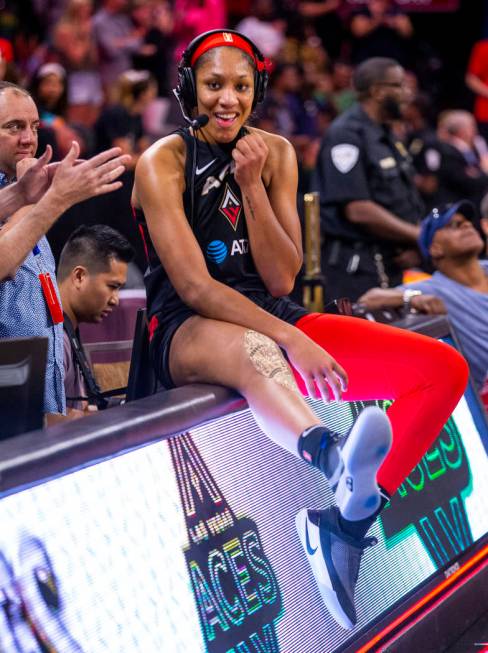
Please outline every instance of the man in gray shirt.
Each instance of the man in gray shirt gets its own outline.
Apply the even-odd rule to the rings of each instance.
[[[475,207],[469,201],[460,201],[442,210],[434,209],[422,222],[419,243],[423,255],[431,260],[436,270],[431,278],[396,288],[384,290],[379,288],[371,289],[359,298],[358,303],[371,310],[389,307],[410,307],[422,313],[447,313],[456,333],[471,370],[472,376],[477,388],[481,388],[488,371],[488,260],[479,260],[479,256],[484,250],[484,244],[480,234],[474,225]]]

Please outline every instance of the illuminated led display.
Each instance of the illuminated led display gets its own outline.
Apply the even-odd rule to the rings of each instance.
[[[354,639],[355,633],[384,613],[488,532],[488,461],[482,441],[488,434],[471,395],[466,395],[431,449],[407,478],[371,532],[380,542],[365,553],[357,588],[358,625],[353,632],[340,629],[324,606],[295,531],[294,517],[301,508],[324,508],[332,502],[332,494],[321,474],[274,445],[261,433],[248,410],[213,421],[172,439],[137,450],[1,499],[0,506],[0,650],[4,653],[162,653],[331,653]],[[346,434],[361,406],[311,402],[316,412],[338,431]]]

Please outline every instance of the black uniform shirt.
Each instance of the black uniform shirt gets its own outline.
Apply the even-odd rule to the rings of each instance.
[[[374,242],[387,254],[398,246],[391,241],[380,241],[378,237],[348,220],[344,212],[345,207],[350,201],[369,200],[377,203],[398,217],[412,224],[417,223],[423,215],[423,205],[413,181],[413,170],[408,153],[401,142],[395,141],[389,129],[371,119],[360,105],[356,104],[333,121],[322,141],[313,184],[315,189],[320,192],[322,229],[327,236],[351,241]]]

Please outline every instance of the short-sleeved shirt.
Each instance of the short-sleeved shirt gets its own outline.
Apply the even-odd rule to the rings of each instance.
[[[44,298],[38,276],[39,270],[36,259],[40,259],[43,271],[49,272],[59,300],[59,292],[56,285],[55,262],[47,240],[44,236],[37,244],[41,254],[37,256],[30,252],[17,271],[14,277],[0,282],[0,338],[29,337],[47,337],[48,341],[45,381],[44,413],[65,413],[65,403],[63,359],[63,323],[54,326]]]
[[[449,319],[453,326],[469,365],[474,382],[479,389],[481,387],[488,371],[488,295],[460,284],[437,270],[430,279],[418,282],[414,282],[403,287],[418,289],[427,294],[431,294],[441,298],[446,306]],[[481,264],[488,276],[488,260],[483,260]]]
[[[65,403],[63,357],[63,323],[54,326],[45,301],[38,275],[40,265],[43,272],[49,273],[56,293],[60,302],[55,273],[55,261],[47,239],[43,236],[37,244],[39,252],[36,257],[31,251],[18,269],[14,277],[0,282],[0,339],[20,337],[47,337],[48,343],[45,378],[44,413],[65,413]],[[10,183],[5,173],[0,172],[0,189]]]
[[[320,150],[313,182],[314,189],[319,191],[320,195],[322,229],[327,236],[346,240],[377,244],[384,255],[388,256],[398,249],[399,244],[392,241],[382,241],[375,235],[348,220],[345,215],[345,206],[352,201],[368,200],[377,203],[404,221],[415,224],[423,217],[424,207],[413,180],[414,172],[409,154],[401,142],[395,139],[388,127],[372,120],[358,103],[335,119],[323,138]]]

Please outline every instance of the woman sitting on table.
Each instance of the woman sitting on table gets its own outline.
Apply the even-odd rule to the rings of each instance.
[[[303,509],[297,516],[298,532],[329,611],[344,628],[352,628],[357,620],[353,595],[363,551],[373,540],[364,537],[385,504],[437,436],[464,391],[467,380],[466,362],[455,350],[428,337],[355,318],[311,313],[287,298],[302,264],[301,232],[296,207],[297,167],[295,152],[286,138],[248,126],[248,118],[265,93],[267,73],[264,57],[249,39],[228,29],[201,34],[185,49],[179,68],[177,94],[189,126],[156,142],[140,157],[132,198],[141,220],[148,222],[150,267],[146,278],[152,356],[159,379],[167,388],[196,382],[221,384],[235,389],[245,397],[260,427],[274,442],[323,471],[335,493],[337,505],[320,511]],[[365,408],[345,439],[330,430],[314,413],[302,395],[337,400],[394,399],[387,416],[377,407]]]

